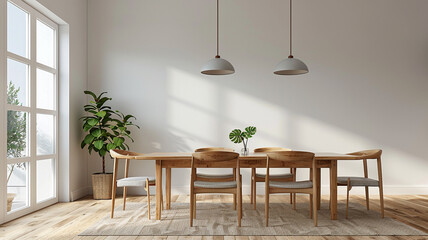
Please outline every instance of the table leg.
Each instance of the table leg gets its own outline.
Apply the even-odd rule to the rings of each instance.
[[[171,168],[166,168],[166,209],[170,209],[171,197]]]
[[[330,172],[330,200],[331,218],[332,220],[336,220],[337,218],[337,160],[333,160],[331,161]]]
[[[320,210],[321,202],[321,168],[316,168],[317,174],[316,173],[317,179],[316,178],[317,187],[317,209]]]
[[[156,160],[156,220],[160,220],[161,218],[162,208],[161,210],[162,204],[162,164],[161,160]]]

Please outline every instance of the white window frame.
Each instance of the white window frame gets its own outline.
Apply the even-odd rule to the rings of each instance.
[[[0,223],[9,221],[24,215],[58,202],[58,105],[58,25],[38,11],[21,0],[0,0],[0,77],[1,81],[0,92],[1,99],[0,116],[0,123],[1,133],[5,135],[0,137],[0,197]],[[7,2],[12,3],[25,11],[29,14],[29,35],[28,58],[23,57],[7,51]],[[28,188],[29,206],[7,213],[6,203],[7,187],[6,182],[7,164],[18,162],[29,162],[28,178],[29,180]],[[29,129],[27,138],[28,156],[26,157],[10,159],[7,158],[7,139],[5,134],[7,134],[7,110],[22,111],[29,113]],[[29,66],[29,91],[27,95],[28,106],[19,106],[7,104],[7,58],[24,63]],[[55,47],[54,66],[52,67],[37,62],[36,44],[36,30],[37,20],[47,25],[55,30]],[[37,155],[36,130],[36,124],[37,114],[45,114],[54,116],[55,121],[54,134],[54,154],[46,155]],[[37,203],[37,160],[54,159],[55,168],[54,177],[54,197]],[[36,74],[37,68],[54,74],[54,96],[55,100],[54,105],[54,110],[40,109],[37,108],[37,95]]]

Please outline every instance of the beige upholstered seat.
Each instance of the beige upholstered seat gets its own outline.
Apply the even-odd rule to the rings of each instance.
[[[361,177],[338,177],[337,181],[339,185],[347,185],[348,183],[348,178],[350,182],[350,186],[359,186],[378,187],[379,185],[379,181],[374,179]]]
[[[270,178],[270,179],[287,178],[292,178],[293,176],[293,174],[291,173],[287,173],[283,174],[273,174],[269,176]],[[266,174],[258,173],[257,172],[255,176],[259,178],[259,177],[261,178],[265,178],[266,176]]]
[[[145,187],[147,179],[150,182],[148,183],[153,183],[155,182],[155,178],[153,177],[127,177],[129,178],[124,178],[117,180],[117,187]]]
[[[266,174],[261,173],[257,173],[256,168],[252,168],[251,177],[251,205],[252,203],[255,210],[256,208],[256,186],[257,182],[265,182],[265,180]],[[294,169],[290,169],[290,173],[274,174],[270,174],[270,179],[274,179],[278,181],[285,182],[295,181],[295,174],[293,173]],[[256,153],[265,153],[279,151],[291,151],[291,149],[278,147],[264,147],[262,148],[258,148],[254,149],[255,154]],[[290,205],[293,201],[293,193],[290,193]],[[295,205],[292,206],[295,208]]]
[[[194,183],[194,187],[201,188],[217,188],[221,189],[226,188],[236,188],[237,184],[237,182],[236,181],[218,182],[213,182],[199,181],[195,181]]]
[[[123,211],[126,207],[126,203],[127,187],[144,187],[147,193],[148,205],[148,218],[151,219],[150,208],[150,186],[156,186],[155,177],[146,176],[134,177],[128,177],[128,173],[130,161],[133,157],[137,156],[142,155],[137,153],[118,149],[113,149],[115,150],[110,150],[110,154],[114,159],[114,168],[113,179],[117,179],[117,172],[118,164],[121,159],[125,160],[125,169],[124,178],[117,180],[113,182],[112,194],[112,198],[111,219],[114,215],[114,209],[116,194],[116,187],[123,187]]]
[[[346,216],[348,219],[349,194],[350,190],[354,187],[365,187],[366,203],[367,210],[369,210],[369,187],[379,187],[380,205],[381,213],[381,217],[384,218],[384,210],[383,187],[382,179],[381,158],[382,150],[379,149],[367,150],[357,152],[349,153],[347,154],[352,155],[360,156],[363,161],[364,177],[354,177],[342,176],[337,178],[337,186],[347,186]],[[369,159],[377,159],[378,180],[368,178],[368,174],[367,161]]]
[[[269,184],[270,187],[283,188],[297,189],[302,188],[312,188],[313,186],[312,182],[310,181],[306,181],[288,182],[280,182],[270,181]]]

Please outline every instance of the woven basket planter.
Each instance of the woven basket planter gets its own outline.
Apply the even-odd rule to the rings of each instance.
[[[100,173],[96,173],[92,175],[93,198],[98,200],[103,199],[111,199],[112,197],[112,182],[113,176],[112,178],[112,173],[106,173],[104,174]]]
[[[7,212],[11,211],[12,205],[12,203],[16,195],[15,193],[7,193]]]

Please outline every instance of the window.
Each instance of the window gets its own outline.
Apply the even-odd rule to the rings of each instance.
[[[7,194],[0,194],[1,197],[7,195],[7,212],[2,214],[7,219],[11,219],[48,205],[57,202],[57,121],[58,116],[57,105],[57,58],[58,25],[25,3],[21,0],[0,0],[6,2],[6,57],[5,92],[3,96],[6,96],[5,113],[7,120],[4,127],[7,131],[6,135],[6,141],[0,141],[6,145],[7,151],[2,157],[6,164],[0,165],[7,168]]]

